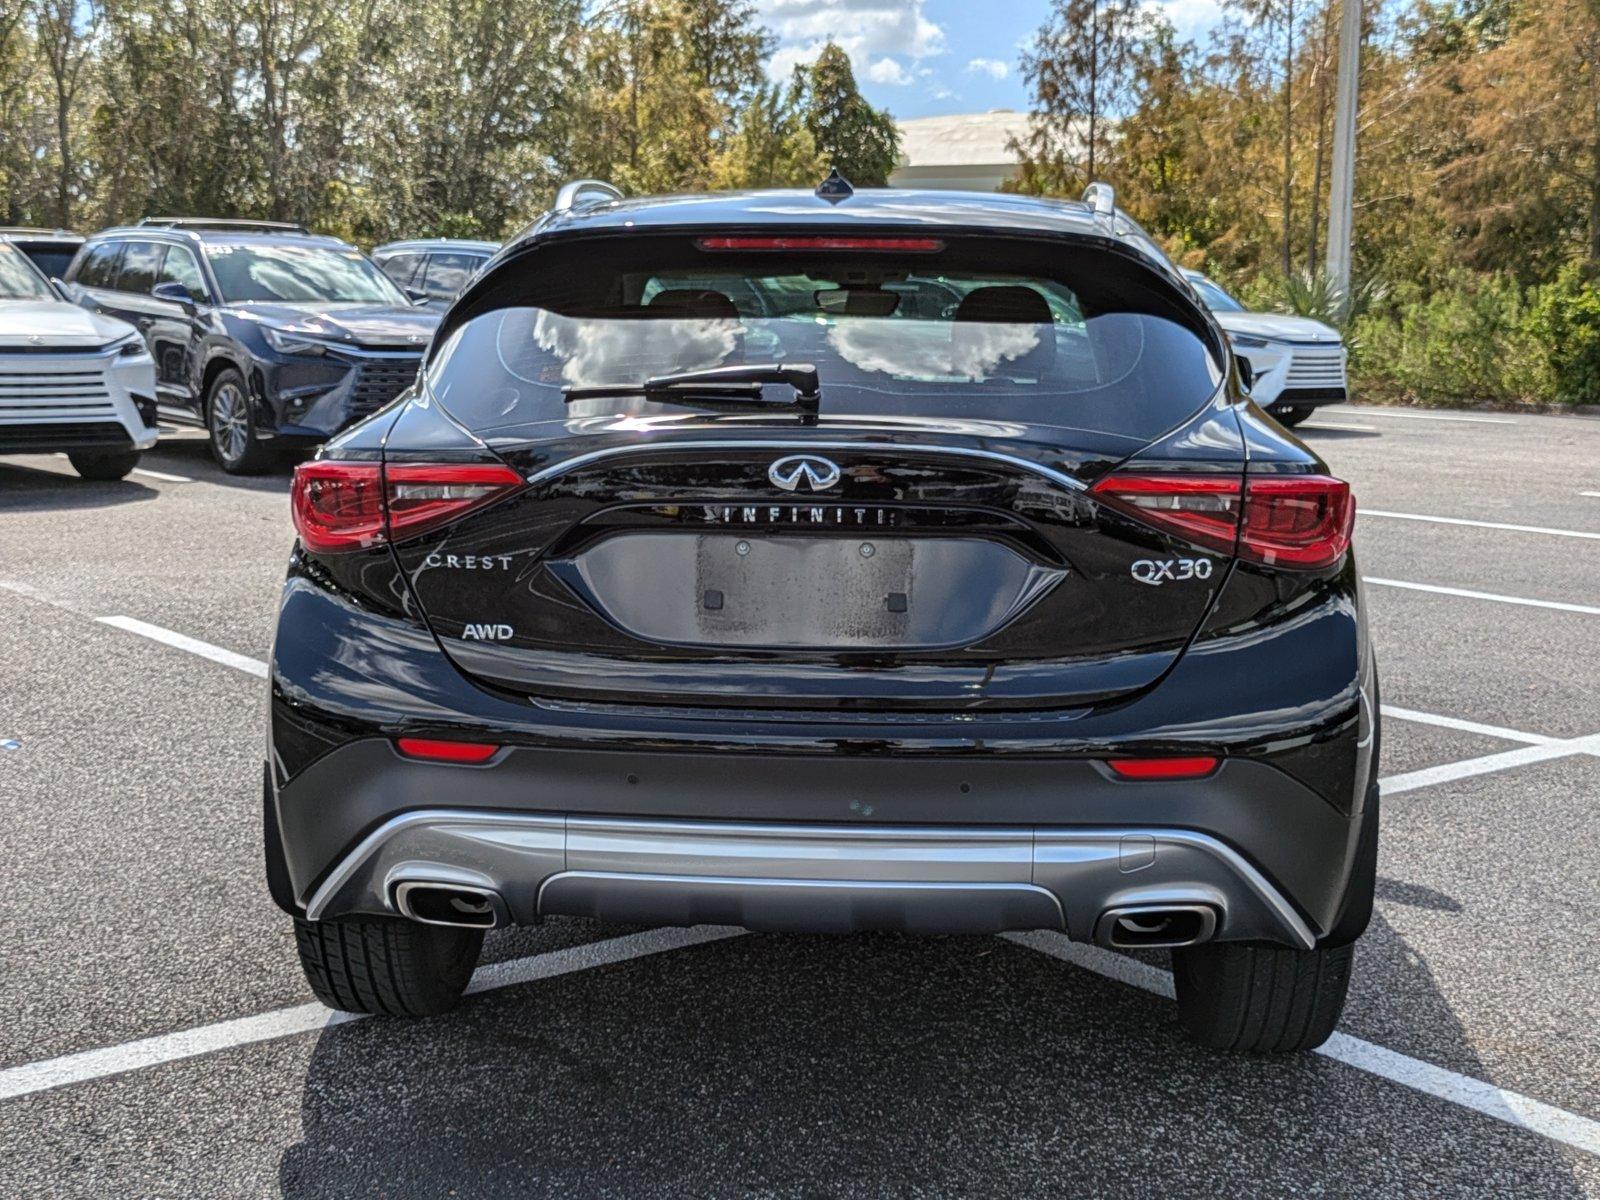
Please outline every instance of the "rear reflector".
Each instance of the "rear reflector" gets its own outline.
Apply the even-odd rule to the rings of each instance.
[[[400,752],[407,757],[430,761],[466,764],[481,764],[493,757],[501,749],[498,745],[478,743],[416,738],[398,738],[395,744]]]
[[[1207,756],[1168,758],[1140,758],[1108,760],[1107,764],[1116,775],[1125,779],[1136,780],[1171,780],[1200,778],[1210,774],[1217,768],[1219,758]]]
[[[445,464],[388,464],[319,460],[300,464],[295,471],[291,494],[292,516],[303,545],[314,553],[335,553],[356,550],[420,535],[522,487],[525,482],[518,473],[501,463]]]
[[[1321,475],[1254,476],[1127,472],[1108,475],[1089,490],[1096,498],[1157,529],[1219,552],[1234,554],[1245,560],[1288,569],[1323,569],[1339,562],[1349,547],[1356,508],[1347,482]]]
[[[945,248],[942,239],[914,237],[798,236],[715,236],[696,239],[698,248],[708,251],[742,251],[843,250],[886,252],[904,251],[915,252],[936,252]]]

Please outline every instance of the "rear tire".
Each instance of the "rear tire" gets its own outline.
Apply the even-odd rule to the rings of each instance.
[[[1273,414],[1279,423],[1287,427],[1297,426],[1309,418],[1316,410],[1311,406],[1294,406],[1276,410]]]
[[[93,481],[117,481],[126,477],[136,466],[142,454],[138,451],[106,452],[79,451],[68,453],[69,462],[82,479]]]
[[[295,917],[296,942],[306,980],[319,1000],[331,1008],[349,1012],[414,1017],[437,1015],[455,1007],[471,978],[483,942],[483,931],[427,925],[399,918],[359,916],[330,921],[311,921]]]
[[[1282,1054],[1310,1050],[1324,1043],[1335,1030],[1346,998],[1355,946],[1349,945],[1303,950],[1264,945],[1214,943],[1175,950],[1172,956],[1179,1014],[1193,1039],[1213,1049],[1268,1054]]]

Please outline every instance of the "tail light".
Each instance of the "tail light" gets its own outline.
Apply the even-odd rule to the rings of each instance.
[[[1356,507],[1348,483],[1327,476],[1248,477],[1241,531],[1241,552],[1244,556],[1274,566],[1304,569],[1321,569],[1340,561],[1350,544]]]
[[[295,527],[306,549],[321,554],[356,550],[420,535],[520,488],[525,482],[517,472],[502,464],[385,464],[362,462],[314,461],[297,466],[290,496]]]
[[[1222,553],[1236,553],[1245,560],[1290,569],[1322,569],[1338,562],[1349,547],[1356,511],[1348,483],[1323,475],[1267,476],[1118,473],[1103,478],[1089,490],[1097,499],[1157,529]]]

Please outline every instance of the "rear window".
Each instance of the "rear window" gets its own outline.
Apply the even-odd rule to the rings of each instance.
[[[23,245],[22,250],[45,275],[61,279],[76,253],[77,247],[73,245],[55,246],[33,245]]]
[[[467,303],[468,316],[443,342],[426,375],[435,396],[463,422],[478,429],[606,414],[684,411],[638,397],[566,399],[569,389],[641,383],[653,376],[742,364],[812,363],[820,372],[823,417],[905,415],[995,419],[1082,426],[1144,438],[1166,430],[1204,404],[1223,380],[1197,313],[1170,283],[1119,253],[1062,243],[1046,246],[1000,239],[936,244],[939,250],[714,251],[691,239],[637,239],[597,254],[593,244],[548,246],[505,264]]]

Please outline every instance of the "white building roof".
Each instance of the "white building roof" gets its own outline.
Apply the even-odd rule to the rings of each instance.
[[[1010,139],[1025,140],[1028,130],[1029,115],[1006,108],[982,113],[917,118],[898,122],[901,141],[901,166],[912,168],[963,167],[986,167],[1003,168],[1008,172],[1016,167],[1018,157],[1009,147]]]

